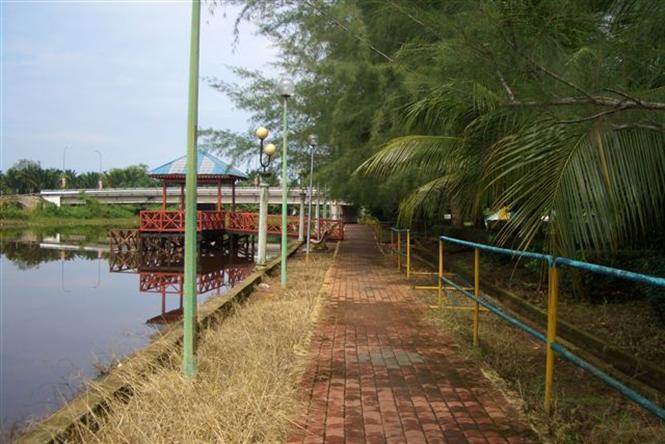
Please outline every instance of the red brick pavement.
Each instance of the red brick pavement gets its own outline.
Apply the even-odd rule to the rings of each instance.
[[[303,376],[302,385],[305,411],[290,433],[288,443],[428,442],[435,443],[502,443],[533,442],[537,439],[503,395],[495,389],[477,368],[457,354],[452,340],[434,329],[424,317],[423,305],[416,302],[409,286],[396,270],[386,268],[368,227],[349,225],[331,273],[330,292],[311,342],[311,361]]]

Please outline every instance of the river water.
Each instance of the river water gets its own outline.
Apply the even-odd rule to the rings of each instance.
[[[40,418],[57,409],[83,387],[86,379],[93,378],[115,361],[147,344],[155,333],[180,320],[182,303],[180,294],[182,278],[182,264],[177,261],[162,265],[152,257],[150,261],[124,257],[110,257],[103,233],[77,233],[70,230],[67,234],[52,233],[48,235],[22,232],[0,232],[0,419],[2,423],[0,438],[6,437],[10,429],[27,420]],[[199,258],[200,303],[214,295],[223,293],[251,272],[251,258],[230,258],[217,252]]]

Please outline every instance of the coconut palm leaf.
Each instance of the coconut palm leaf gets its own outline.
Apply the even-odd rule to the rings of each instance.
[[[398,221],[401,226],[411,226],[412,221],[418,214],[428,218],[435,218],[439,213],[448,209],[448,196],[456,191],[456,186],[459,182],[459,178],[454,174],[449,174],[437,178],[422,185],[417,188],[406,198],[400,204]]]
[[[400,171],[406,168],[420,168],[429,172],[444,172],[456,163],[455,147],[460,143],[460,138],[441,136],[407,136],[391,140],[388,144],[358,167],[356,174],[372,175],[380,177],[384,177]]]
[[[520,132],[504,138],[494,146],[485,163],[484,176],[488,188],[499,187],[497,206],[507,205],[517,211],[501,233],[501,242],[515,241],[525,249],[543,227],[543,218],[551,215],[550,248],[555,253],[574,255],[581,251],[612,251],[639,238],[639,234],[665,221],[665,152],[662,148],[665,137],[660,133],[639,129],[614,131],[610,122],[597,122],[593,124],[567,125],[551,120],[542,120]]]

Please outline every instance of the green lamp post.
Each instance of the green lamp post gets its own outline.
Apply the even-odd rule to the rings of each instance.
[[[184,285],[183,324],[183,372],[186,378],[193,378],[196,374],[196,326],[197,310],[196,287],[197,249],[197,223],[196,219],[197,185],[197,149],[198,96],[200,21],[200,0],[192,0],[192,5],[189,74],[187,137],[186,175],[185,216],[185,256]]]
[[[288,192],[287,163],[287,134],[288,130],[287,115],[287,104],[288,100],[294,93],[294,85],[292,81],[286,78],[281,78],[277,85],[277,91],[283,100],[283,136],[282,159],[282,213],[281,236],[281,262],[280,269],[281,285],[284,289],[287,284],[287,230],[288,222],[287,218],[288,212],[287,204]]]

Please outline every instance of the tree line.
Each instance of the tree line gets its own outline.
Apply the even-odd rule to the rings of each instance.
[[[0,171],[0,190],[2,194],[22,194],[37,193],[44,189],[58,189],[63,187],[63,177],[66,188],[75,189],[93,189],[98,187],[100,176],[99,172],[86,172],[78,173],[73,170],[63,170],[55,168],[42,168],[39,162],[22,158],[5,171]],[[151,187],[158,186],[158,182],[147,175],[147,165],[142,164],[129,166],[125,168],[114,168],[102,173],[101,180],[104,187],[112,188]]]
[[[282,50],[278,69],[297,82],[295,96],[289,100],[290,162],[296,174],[306,174],[308,164],[307,134],[316,132],[322,142],[316,153],[316,175],[337,197],[358,203],[383,219],[399,218],[402,224],[440,221],[445,213],[452,212],[454,224],[479,223],[483,212],[511,208],[512,214],[498,241],[526,248],[544,238],[546,251],[579,257],[638,246],[662,235],[665,218],[665,49],[665,3],[655,0],[423,0],[287,0],[280,2],[234,1],[244,6],[237,21],[250,20]],[[278,141],[282,100],[274,93],[275,73],[235,69],[243,79],[238,85],[211,78],[208,83],[230,97],[237,106],[253,113],[252,126],[268,126]],[[252,135],[210,130],[206,133],[212,146],[222,148],[233,142],[237,155],[255,156],[256,142]]]

